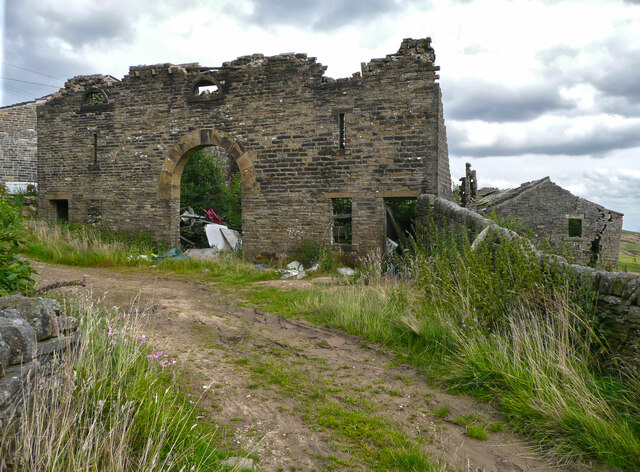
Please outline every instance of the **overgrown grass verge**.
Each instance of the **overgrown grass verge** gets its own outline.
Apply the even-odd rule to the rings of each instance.
[[[50,224],[37,220],[24,220],[25,238],[19,249],[22,253],[42,261],[77,266],[109,267],[123,265],[136,265],[140,263],[138,256],[143,255],[149,258],[151,253],[160,249],[146,236],[141,234],[133,238],[126,235],[117,235],[105,229],[84,225],[70,225]]]
[[[222,288],[236,287],[257,281],[277,279],[281,277],[271,269],[256,270],[253,265],[230,252],[210,260],[178,259],[168,258],[155,263],[151,261],[151,253],[163,251],[167,248],[159,247],[145,235],[140,235],[136,238],[128,238],[124,235],[116,235],[107,230],[88,226],[72,226],[47,223],[35,220],[24,221],[25,238],[19,249],[23,254],[42,261],[82,267],[131,267],[148,268],[153,265],[153,269],[169,273],[190,276],[196,275],[201,279],[215,281]]]
[[[640,470],[640,380],[637,373],[612,363],[606,356],[606,344],[598,334],[598,321],[594,311],[595,294],[582,290],[570,275],[539,264],[529,254],[526,246],[517,242],[491,240],[472,251],[466,231],[439,225],[430,225],[399,266],[407,280],[397,284],[382,284],[374,276],[364,280],[368,284],[334,287],[330,289],[281,290],[248,284],[255,281],[278,278],[273,272],[254,270],[251,264],[232,258],[220,258],[213,262],[167,260],[157,267],[168,272],[219,282],[222,288],[247,288],[241,293],[250,303],[287,316],[304,317],[316,323],[337,328],[392,348],[405,359],[423,367],[444,385],[497,403],[516,430],[536,441],[559,461],[597,461],[626,470]]]
[[[424,284],[405,283],[394,286],[345,286],[322,292],[313,289],[280,291],[255,287],[244,295],[250,302],[277,313],[305,318],[319,324],[340,329],[392,348],[404,359],[423,367],[445,386],[493,402],[499,406],[515,430],[537,442],[559,462],[596,460],[626,470],[640,470],[640,381],[635,373],[621,367],[616,370],[604,370],[598,357],[603,347],[595,335],[594,326],[574,301],[585,294],[578,293],[570,297],[563,287],[533,287],[528,296],[514,297],[510,305],[501,304],[501,300],[487,300],[475,307],[470,301],[480,294],[460,293],[467,286],[459,281],[471,278],[466,264],[465,275],[456,278],[458,285],[437,287],[437,270],[429,273],[434,285],[425,292]],[[485,316],[482,307],[503,310],[502,314]],[[510,280],[505,276],[498,281],[506,288]],[[519,287],[511,285],[514,293]]]
[[[49,471],[147,471],[232,470],[220,462],[231,453],[216,449],[216,429],[213,425],[202,422],[197,407],[179,388],[173,377],[180,374],[173,367],[173,361],[165,355],[147,346],[135,320],[99,311],[86,301],[82,304],[69,307],[68,313],[80,320],[82,336],[71,354],[53,361],[64,375],[61,380],[36,382],[32,400],[23,402],[13,425],[0,431],[0,470],[44,472]]]

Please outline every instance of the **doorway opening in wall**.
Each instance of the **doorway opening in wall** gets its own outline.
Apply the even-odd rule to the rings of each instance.
[[[54,200],[49,200],[54,208],[56,222],[64,223],[69,221],[69,204],[68,200],[64,199],[58,199]]]
[[[386,226],[385,224],[386,246],[386,252],[401,252],[402,247],[406,247],[407,239],[414,234],[415,212],[417,202],[417,198],[387,198],[384,200],[385,204]]]
[[[352,198],[331,198],[332,208],[332,245],[337,248],[342,252],[351,252],[353,247],[352,244]]]
[[[241,200],[241,178],[237,164],[221,146],[207,146],[199,149],[190,157],[182,172],[180,188],[180,237],[182,248],[215,248],[219,250],[234,250],[239,249],[239,240],[242,229]],[[234,233],[235,231],[238,242],[235,241]]]

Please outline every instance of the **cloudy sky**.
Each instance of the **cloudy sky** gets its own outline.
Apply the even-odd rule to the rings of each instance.
[[[578,195],[624,213],[624,228],[640,232],[640,0],[154,0],[0,0],[0,26],[2,30],[1,105],[29,100],[56,90],[67,78],[77,75],[100,73],[122,78],[130,65],[196,62],[212,67],[242,55],[260,52],[269,55],[285,52],[306,52],[328,66],[327,76],[344,78],[359,70],[361,62],[396,52],[403,38],[432,36],[441,77],[452,174],[456,181],[464,171],[464,162],[471,162],[481,186],[509,187],[545,176]]]

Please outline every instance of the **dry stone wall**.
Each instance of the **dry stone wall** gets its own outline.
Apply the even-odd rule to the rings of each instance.
[[[601,325],[616,356],[626,360],[637,367],[640,358],[640,276],[633,274],[607,271],[575,264],[570,264],[562,257],[543,253],[534,249],[541,261],[551,266],[572,271],[584,286],[598,292],[598,314]],[[465,226],[476,239],[475,245],[490,231],[496,232],[507,238],[518,237],[515,233],[498,226],[492,221],[471,210],[459,206],[453,202],[431,195],[420,195],[416,209],[416,221],[424,225],[432,214],[444,220]]]
[[[294,250],[307,238],[324,243],[332,242],[332,198],[352,198],[352,249],[360,253],[383,247],[385,235],[384,198],[415,198],[425,191],[451,199],[449,167],[442,104],[435,55],[428,39],[404,40],[398,52],[367,63],[352,78],[335,80],[324,76],[326,67],[304,54],[284,54],[267,58],[259,54],[242,57],[214,69],[196,64],[133,66],[122,81],[102,76],[83,76],[69,80],[59,95],[38,109],[38,175],[41,215],[53,220],[61,202],[68,202],[68,218],[75,222],[100,222],[122,229],[145,229],[174,244],[178,243],[180,178],[190,154],[205,146],[218,145],[237,161],[242,177],[243,252],[249,259],[260,254],[280,254]],[[199,85],[209,85],[218,90],[198,94]]]
[[[0,429],[6,426],[20,405],[24,394],[32,383],[47,377],[65,375],[53,368],[52,361],[54,357],[62,355],[77,341],[77,322],[74,318],[65,316],[59,303],[55,300],[42,298],[30,298],[19,295],[0,297]]]

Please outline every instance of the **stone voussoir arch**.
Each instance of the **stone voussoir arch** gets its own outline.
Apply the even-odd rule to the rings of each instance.
[[[223,147],[227,152],[237,163],[241,176],[243,195],[256,191],[255,173],[253,163],[255,159],[251,151],[247,151],[241,142],[228,133],[211,128],[199,129],[188,133],[169,149],[168,154],[163,164],[159,180],[158,194],[159,200],[174,200],[180,198],[180,186],[183,169],[190,158],[196,151],[207,146],[215,145]]]

